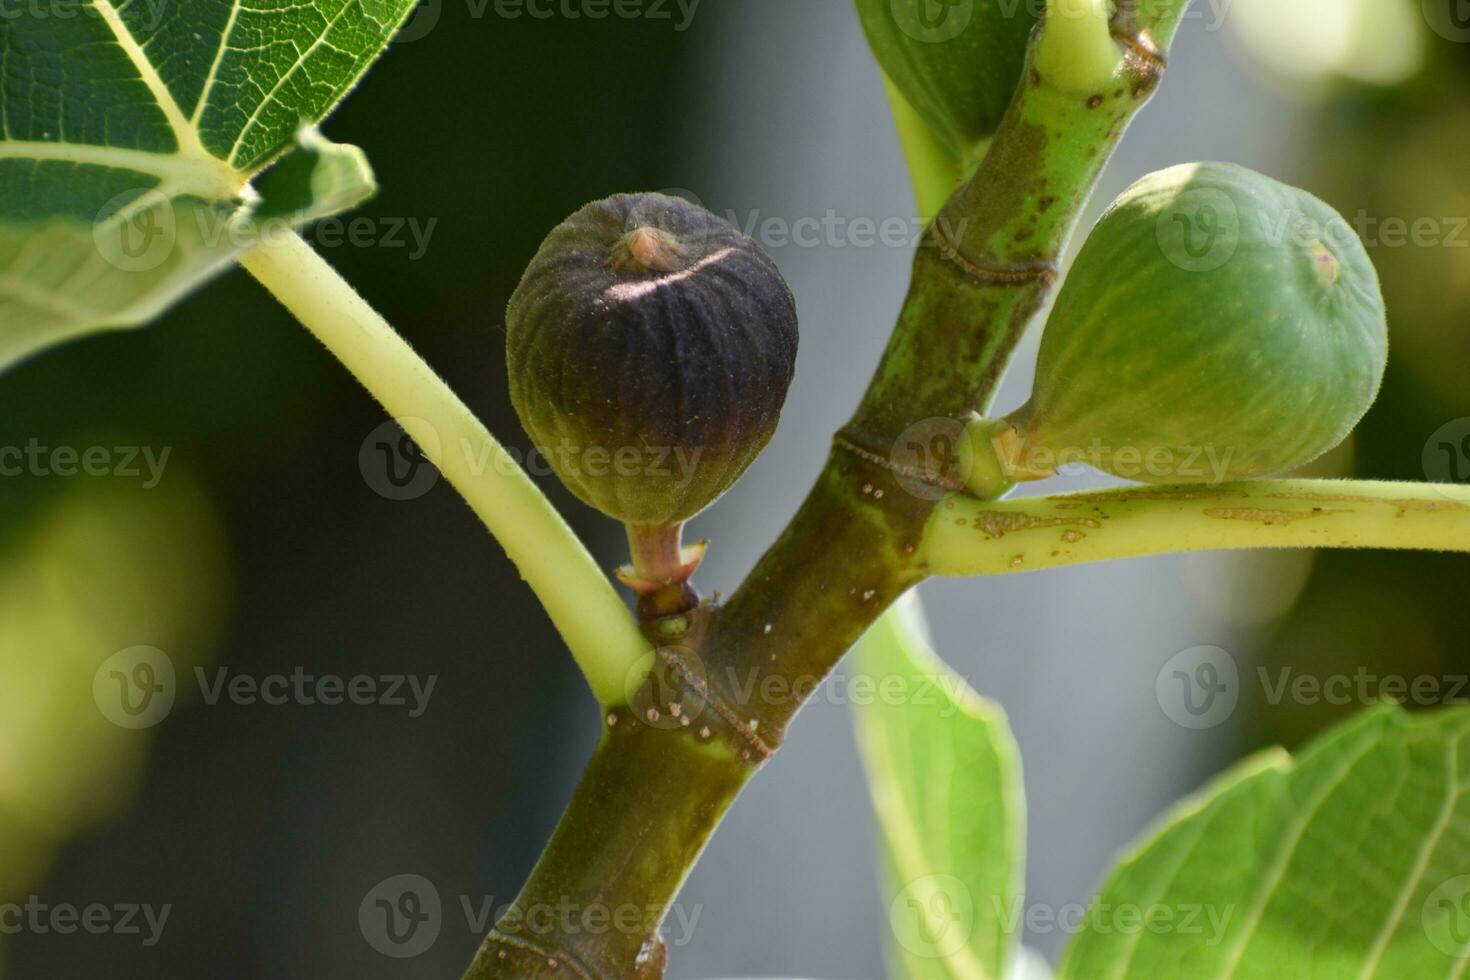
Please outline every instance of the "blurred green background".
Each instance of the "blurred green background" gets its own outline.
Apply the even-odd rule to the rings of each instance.
[[[360,461],[384,417],[332,359],[243,273],[230,273],[144,331],[106,335],[50,352],[0,377],[0,447],[141,447],[168,458],[161,477],[0,477],[0,902],[169,904],[171,917],[157,946],[115,934],[0,934],[0,975],[15,977],[456,977],[479,942],[459,906],[513,897],[568,795],[598,726],[578,675],[514,571],[447,485],[405,502],[384,497]],[[669,19],[507,18],[464,0],[432,0],[324,130],[368,149],[384,191],[356,214],[369,244],[337,243],[330,227],[310,236],[510,445],[527,446],[505,396],[504,303],[544,232],[587,200],[630,189],[724,188],[704,203],[793,218],[836,206],[857,214],[903,213],[902,165],[876,77],[846,0],[797,4],[704,0],[685,30],[676,4]],[[1388,386],[1352,446],[1323,463],[1322,474],[1470,480],[1470,143],[1470,28],[1413,0],[1202,0],[1159,104],[1139,125],[1138,144],[1171,163],[1198,155],[1186,127],[1229,104],[1241,162],[1277,161],[1273,175],[1313,190],[1348,215],[1436,221],[1434,244],[1370,242],[1388,293],[1394,348]],[[882,921],[877,895],[835,884],[871,879],[864,801],[849,751],[801,749],[804,720],[789,752],[738,810],[690,888],[705,912],[697,942],[675,952],[674,975],[878,976]],[[1200,572],[1193,636],[1228,639],[1241,667],[1447,678],[1470,674],[1470,565],[1463,558],[1333,554],[1229,559]],[[1149,815],[1229,760],[1266,743],[1296,744],[1357,705],[1270,703],[1260,685],[1242,686],[1242,711],[1208,743],[1177,741],[1166,764],[1088,757],[1112,787],[1102,800],[1063,778],[1079,738],[1015,678],[1108,670],[1086,650],[963,650],[944,643],[970,610],[952,597],[991,586],[951,582],[938,619],[941,648],[978,687],[1006,702],[1021,735],[1034,802],[1032,879],[1049,901],[1077,896]],[[854,402],[898,303],[907,254],[881,255],[885,296],[852,321],[809,314],[870,268],[838,247],[773,251],[796,285],[806,334],[797,390],[772,459],[714,529],[745,538],[709,586],[729,588],[820,464],[820,444]],[[194,666],[254,677],[292,673],[436,677],[430,709],[415,719],[403,707],[204,704]],[[358,904],[380,880],[407,872],[432,878],[448,910],[438,943],[408,962],[380,956],[358,930]],[[111,723],[97,707],[93,681],[108,658],[141,645],[166,651],[178,676],[178,703],[162,724],[135,731]],[[609,567],[620,560],[621,534],[545,478],[542,482]],[[839,842],[802,865],[762,841],[767,817]],[[1042,609],[1064,579],[1029,576],[991,591]],[[796,879],[791,908],[763,907],[749,897],[784,867]],[[804,158],[825,196],[795,205],[782,175]],[[1252,127],[1256,111],[1287,122],[1291,140]],[[1080,817],[1134,799],[1144,801],[1111,823]],[[1114,192],[1140,174],[1125,154],[1108,179]],[[863,197],[853,173],[890,188],[880,205]],[[1142,650],[1155,626],[1133,620],[1129,643]],[[1075,843],[1047,823],[1064,803]],[[835,798],[850,827],[825,835]],[[1174,648],[1149,650],[1145,681]],[[743,153],[725,153],[730,130],[744,135]],[[825,704],[810,727],[833,731]]]
[[[49,352],[0,379],[0,447],[145,447],[171,454],[155,489],[140,478],[5,477],[0,492],[0,902],[173,904],[163,941],[151,949],[123,935],[0,935],[0,962],[12,977],[362,977],[396,965],[403,975],[459,975],[477,942],[464,928],[406,967],[377,955],[357,932],[357,903],[378,880],[403,870],[438,869],[446,893],[513,895],[595,732],[574,666],[493,542],[446,484],[411,502],[382,498],[359,472],[359,449],[384,416],[341,367],[254,282],[235,270],[144,331],[112,334]],[[367,147],[384,191],[347,220],[366,217],[370,248],[309,236],[509,443],[526,444],[506,396],[502,315],[521,268],[548,229],[585,201],[630,187],[674,183],[677,129],[639,106],[670,105],[680,69],[670,26],[654,22],[475,18],[465,3],[432,3],[325,127],[332,138]],[[189,670],[194,663],[229,667],[234,674],[438,675],[429,711],[410,719],[406,708],[205,705]],[[167,651],[179,675],[179,703],[163,725],[134,732],[107,723],[93,702],[92,675],[111,654],[143,643]],[[549,487],[582,533],[611,559],[622,535]],[[408,227],[432,230],[422,256]],[[401,247],[385,243],[397,222]]]

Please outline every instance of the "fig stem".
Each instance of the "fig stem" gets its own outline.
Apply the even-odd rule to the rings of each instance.
[[[1123,54],[1119,45],[1111,38],[1111,0],[1048,0],[1042,35],[1036,50],[1036,68],[1047,81],[1057,88],[1079,94],[1090,94],[1101,90],[1112,80],[1123,65]]]
[[[1206,486],[1138,487],[996,502],[955,494],[934,510],[926,527],[921,551],[932,574],[943,576],[981,576],[1030,571],[1142,556],[1212,550],[1301,548],[1382,549],[1470,552],[1470,486],[1339,480],[1267,480]]]
[[[1015,487],[1019,480],[1011,471],[1003,448],[1005,435],[1014,435],[1014,431],[1006,421],[975,416],[966,426],[969,458],[965,476],[966,492],[977,499],[998,500],[1005,496]]]
[[[661,586],[683,581],[688,578],[681,552],[683,522],[669,524],[626,524],[634,577]]]
[[[626,524],[632,565],[619,571],[618,577],[638,594],[636,609],[640,622],[647,623],[686,612],[699,606],[699,595],[688,582],[703,560],[706,542],[687,548],[682,545],[683,522],[669,524]]]
[[[530,478],[451,389],[392,328],[299,234],[271,238],[244,255],[240,263],[319,339],[390,413],[483,521],[537,595],[602,704],[624,701],[626,677],[653,652],[620,596],[580,540]]]

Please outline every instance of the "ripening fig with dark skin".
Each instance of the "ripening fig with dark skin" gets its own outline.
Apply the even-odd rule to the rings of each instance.
[[[794,299],[771,258],[726,221],[683,199],[652,193],[614,196],[588,205],[550,232],[511,298],[506,316],[510,395],[525,429],[567,487],[584,502],[627,525],[633,563],[619,577],[639,594],[644,619],[683,611],[698,601],[687,581],[702,557],[703,545],[681,547],[682,526],[726,491],[741,476],[775,431],[794,371],[799,336]]]

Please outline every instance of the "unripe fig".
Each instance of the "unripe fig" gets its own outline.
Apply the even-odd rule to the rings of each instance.
[[[1023,74],[1029,36],[1036,22],[1036,4],[999,0],[857,0],[858,15],[872,50],[884,72],[938,138],[959,160],[972,160],[977,146],[996,131]]]
[[[772,437],[793,375],[798,341],[795,301],[773,262],[750,240],[720,218],[684,200],[659,194],[618,195],[586,206],[550,232],[513,295],[506,315],[510,395],[525,428],[567,487],[586,503],[629,525],[635,559],[632,577],[649,588],[685,578],[695,557],[678,552],[678,527],[728,490]]]
[[[1357,234],[1335,210],[1313,196],[1235,165],[1208,163],[1180,166],[1145,177],[1121,196],[1093,230],[1071,270],[1043,334],[1032,398],[993,439],[1013,478],[1040,478],[1064,462],[1084,462],[1125,479],[1156,483],[1209,483],[1271,474],[1301,466],[1343,442],[1373,403],[1387,364],[1386,316],[1378,276]]]

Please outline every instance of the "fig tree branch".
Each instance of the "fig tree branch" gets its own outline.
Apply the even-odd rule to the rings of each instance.
[[[794,521],[720,612],[707,655],[738,676],[824,676],[887,605],[928,573],[919,552],[932,509],[952,488],[943,473],[914,472],[898,459],[906,431],[936,421],[961,423],[988,405],[1022,332],[1031,323],[1057,279],[1059,259],[1104,166],[1133,118],[1156,89],[1166,63],[1166,50],[1187,5],[1184,1],[1121,4],[1111,30],[1125,56],[1106,88],[1083,95],[1055,86],[1035,68],[1034,52],[1046,26],[1038,30],[1021,84],[980,168],[943,208],[915,258],[911,287],[888,349],[856,414],[838,435],[829,465]],[[767,737],[779,738],[798,705],[755,703],[747,709]]]
[[[608,710],[602,742],[550,844],[510,911],[490,934],[466,977],[475,980],[556,978],[657,980],[667,957],[657,928],[705,844],[743,785],[780,745],[795,714],[818,683],[891,602],[935,570],[962,569],[965,551],[950,559],[934,538],[970,525],[933,530],[962,505],[981,511],[1027,506],[956,500],[948,474],[915,469],[895,457],[908,428],[936,420],[961,427],[988,405],[1017,341],[1058,277],[1058,261],[1103,167],[1130,121],[1157,86],[1187,0],[1119,0],[1110,31],[1123,60],[1106,85],[1087,94],[1045,76],[1033,53],[1010,108],[977,172],[943,207],[915,261],[912,284],[889,348],[853,420],[838,435],[826,466],[796,516],[730,600],[648,624],[660,644],[652,676],[631,702]],[[1395,547],[1439,540],[1470,501],[1427,502],[1414,487],[1379,498],[1324,501],[1323,485],[1275,484],[1279,493],[1302,492],[1304,499],[1265,502],[1251,495],[1273,485],[1255,485],[1210,507],[1177,498],[1171,504],[1255,541],[1317,521],[1347,537],[1386,542],[1391,522]],[[569,906],[586,911],[628,906],[654,911],[635,931],[538,934],[527,926],[537,909]],[[1053,524],[1048,532],[1093,531],[1122,557],[1127,547],[1102,529],[1148,507],[1120,499],[1113,517],[1080,515],[1077,529]],[[919,192],[928,198],[946,177],[932,160],[915,165]],[[1029,521],[1025,510],[997,540],[1016,539]],[[1162,506],[1169,491],[1127,491]],[[1140,516],[1140,541],[1164,533]],[[1331,523],[1351,508],[1354,531]],[[1013,571],[1014,549],[1003,560]]]
[[[295,233],[260,245],[242,257],[242,264],[336,356],[401,425],[488,527],[541,601],[601,703],[623,702],[628,676],[653,654],[620,596],[578,538],[535,484],[450,388],[349,284]]]
[[[1057,277],[1057,262],[1104,165],[1130,121],[1155,89],[1187,0],[1122,0],[1111,27],[1128,55],[1111,86],[1087,96],[1060,91],[1029,66],[1003,124],[975,175],[946,205],[915,260],[912,287],[885,358],[853,421],[843,430],[816,485],[786,530],[724,606],[702,607],[669,672],[656,672],[630,709],[609,711],[604,739],[541,860],[507,915],[483,944],[466,980],[662,977],[665,952],[657,928],[725,809],[784,736],[789,723],[811,691],[886,607],[928,574],[921,552],[926,524],[943,493],[941,474],[920,494],[891,458],[898,438],[910,424],[930,418],[965,420],[988,403],[1017,341]],[[566,903],[584,907],[626,904],[659,910],[637,934],[527,936],[523,923],[529,910]],[[690,703],[707,709],[684,725]]]
[[[1470,487],[1365,481],[1286,480],[1241,482],[1214,487],[1146,487],[1098,491],[997,502],[961,495],[948,498],[933,512],[924,535],[923,555],[932,574],[942,576],[997,575],[1150,555],[1229,549],[1364,548],[1470,552]]]
[[[1166,50],[1187,2],[1141,2],[1141,8],[1122,4],[1111,28],[1121,54],[1117,72],[1097,91],[1080,94],[1046,77],[1037,66],[1036,53],[1045,25],[1038,28],[1017,93],[979,168],[939,211],[916,255],[913,278],[894,333],[860,408],[841,434],[842,442],[877,458],[888,458],[901,434],[916,423],[933,418],[959,418],[972,409],[984,415],[1015,345],[1059,279],[1059,262],[1085,204],[1131,120],[1156,90],[1166,65]]]

